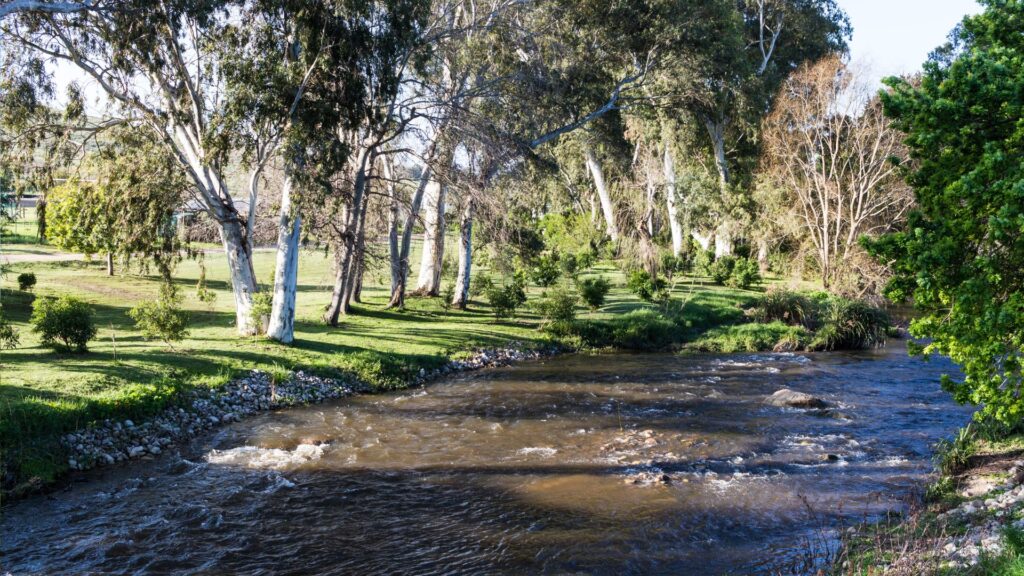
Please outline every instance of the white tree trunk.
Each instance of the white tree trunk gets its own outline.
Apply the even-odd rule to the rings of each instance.
[[[402,279],[401,254],[399,240],[399,228],[400,202],[391,164],[390,158],[381,156],[381,170],[385,185],[390,201],[388,216],[388,240],[391,284],[390,293],[395,294]]]
[[[716,259],[723,256],[731,256],[733,253],[733,237],[731,232],[727,226],[720,226],[716,232],[714,238]]]
[[[600,201],[606,225],[606,231],[613,242],[617,242],[619,238],[619,232],[616,223],[613,204],[610,195],[604,176],[602,167],[591,146],[587,145],[584,150],[586,164],[592,176]]]
[[[725,119],[716,121],[705,117],[704,122],[712,142],[715,160],[721,183],[723,187],[728,185],[730,179],[728,162],[725,150],[725,131],[729,120]]]
[[[703,250],[709,250],[714,239],[714,235],[710,233],[704,233],[697,231],[692,231],[691,235],[693,238],[701,248]]]
[[[299,242],[301,231],[301,216],[293,212],[291,199],[292,179],[287,177],[282,191],[279,224],[272,310],[267,331],[267,337],[289,345],[294,339],[294,332],[299,254]]]
[[[683,246],[683,232],[682,225],[679,220],[677,201],[677,184],[674,158],[671,152],[670,146],[666,142],[664,153],[664,174],[666,185],[666,200],[668,217],[671,235],[672,249],[673,256],[680,256]]]
[[[452,305],[460,309],[465,309],[469,301],[469,295],[471,280],[472,256],[472,229],[474,204],[472,198],[467,198],[460,224],[459,258],[458,269]]]
[[[424,235],[419,274],[416,292],[425,295],[436,296],[440,291],[441,268],[443,263],[443,255],[445,236],[445,201],[446,189],[439,182],[431,181],[427,186],[425,198],[426,202],[424,224]]]
[[[262,327],[255,324],[251,317],[253,302],[253,296],[258,290],[249,250],[244,236],[242,224],[236,220],[222,223],[220,232],[227,259],[232,289],[236,307],[236,325],[239,333],[243,335],[254,335],[261,331]]]
[[[259,186],[259,182],[262,170],[262,164],[251,172],[249,182],[249,205],[246,223],[246,236],[250,251],[254,249],[254,237],[256,218],[256,207],[258,200]]]

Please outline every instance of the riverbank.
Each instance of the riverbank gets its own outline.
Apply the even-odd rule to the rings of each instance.
[[[1016,434],[984,439],[968,428],[953,440],[939,447],[936,457],[940,472],[923,496],[914,500],[907,514],[847,529],[836,558],[831,560],[831,574],[1007,576],[1024,575],[1024,434]]]
[[[474,298],[468,311],[447,310],[437,298],[411,298],[405,311],[387,310],[384,278],[369,276],[362,303],[336,329],[323,325],[318,318],[330,295],[330,261],[325,255],[305,252],[302,257],[295,343],[286,347],[260,338],[241,338],[234,334],[232,300],[220,254],[205,256],[206,285],[215,299],[202,301],[195,290],[204,268],[194,260],[180,262],[175,277],[190,315],[189,335],[172,349],[161,342],[144,340],[126,313],[134,304],[157,295],[159,284],[156,276],[129,274],[108,277],[101,262],[40,262],[11,264],[1,283],[4,313],[21,335],[20,347],[0,353],[0,435],[6,468],[2,476],[3,487],[51,485],[82,459],[72,457],[58,440],[67,434],[125,420],[141,425],[171,407],[177,409],[216,392],[255,370],[280,383],[292,372],[343,382],[361,382],[373,391],[400,388],[452,361],[469,360],[475,350],[508,348],[513,342],[526,351],[553,345],[556,339],[537,329],[543,321],[530,304],[542,299],[543,288],[528,287],[528,304],[511,320],[496,321],[485,300]],[[42,346],[28,323],[35,298],[70,293],[93,306],[99,335],[89,345],[88,354],[58,353]],[[741,308],[754,300],[760,293],[717,286],[699,277],[678,282],[673,297],[689,324],[670,334],[674,340],[698,334],[710,327],[744,320]],[[608,278],[614,286],[599,312],[579,311],[579,318],[601,329],[605,322],[658,307],[641,301],[626,289],[622,273],[610,264],[599,264],[584,275]],[[255,265],[258,277],[269,279],[273,265],[273,254],[256,252]],[[33,272],[38,280],[34,292],[17,291],[16,276],[23,272]]]

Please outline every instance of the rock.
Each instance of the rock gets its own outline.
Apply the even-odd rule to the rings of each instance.
[[[765,400],[766,404],[779,407],[809,408],[816,409],[825,408],[830,405],[823,400],[808,394],[798,392],[788,389],[780,389]]]
[[[133,446],[128,448],[127,453],[129,458],[135,458],[141,456],[145,453],[145,448],[141,446]]]

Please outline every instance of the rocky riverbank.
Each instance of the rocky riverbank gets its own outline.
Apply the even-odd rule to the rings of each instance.
[[[294,372],[284,382],[275,382],[267,372],[253,371],[215,390],[195,390],[178,406],[168,408],[145,422],[107,420],[62,437],[59,441],[68,454],[68,468],[79,471],[160,454],[170,445],[187,440],[207,430],[242,419],[257,412],[291,406],[324,402],[371,390],[369,386],[355,379],[342,380],[322,377],[301,371]],[[441,367],[430,371],[423,369],[406,384],[410,386],[419,386],[454,374],[551,356],[562,351],[556,347],[528,350],[517,342],[503,348],[480,350],[467,359],[451,360]]]

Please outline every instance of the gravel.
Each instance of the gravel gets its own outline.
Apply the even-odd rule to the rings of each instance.
[[[68,466],[75,470],[86,470],[100,466],[109,466],[123,461],[159,455],[169,445],[190,439],[212,428],[240,420],[258,412],[293,406],[319,403],[349,396],[370,389],[368,385],[353,379],[346,381],[318,376],[301,371],[294,372],[287,381],[275,385],[268,373],[255,370],[215,390],[204,389],[192,391],[180,405],[165,409],[153,418],[143,422],[105,420],[61,437],[61,443],[68,453]],[[438,369],[421,371],[407,384],[419,386],[452,374],[536,359],[560,353],[557,347],[525,351],[518,342],[504,348],[480,350],[468,359],[453,360]]]

